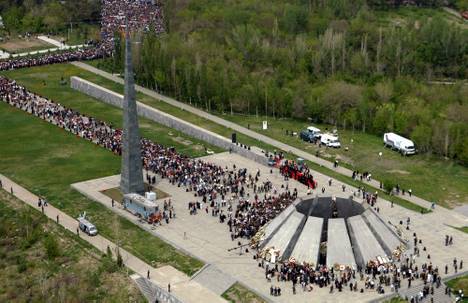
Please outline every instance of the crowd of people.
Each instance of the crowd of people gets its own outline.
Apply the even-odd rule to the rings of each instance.
[[[9,59],[4,61],[0,61],[0,70],[8,70],[38,66],[82,60],[91,60],[110,56],[112,50],[106,43],[100,44],[81,49],[76,49],[44,54],[30,57],[20,57]]]
[[[101,22],[101,41],[90,43],[85,48],[81,49],[66,50],[26,57],[20,57],[8,59],[0,61],[0,70],[7,70],[59,63],[74,61],[78,61],[91,60],[111,56],[114,46],[114,34],[125,30],[127,23],[131,32],[140,30],[147,31],[153,31],[156,33],[164,32],[162,11],[160,6],[156,1],[146,0],[103,0],[101,13],[102,17]]]
[[[129,30],[132,32],[140,30],[147,31],[152,31],[156,33],[160,33],[164,31],[163,21],[161,7],[156,1],[146,0],[102,0],[101,27],[101,38],[105,41],[113,41],[114,35],[117,32],[122,31],[128,22]]]
[[[291,178],[298,181],[303,184],[310,188],[314,189],[317,187],[317,183],[308,167],[305,163],[297,163],[291,160],[284,160],[280,167],[279,167],[281,174],[287,178]]]
[[[279,194],[270,181],[259,182],[260,170],[255,175],[249,174],[245,168],[235,168],[229,169],[198,159],[193,159],[179,153],[172,147],[167,148],[142,137],[141,144],[143,166],[147,170],[159,175],[163,179],[167,179],[171,184],[186,188],[186,192],[190,192],[205,204],[211,206],[216,211],[215,215],[223,216],[223,221],[227,219],[233,238],[241,237],[250,238],[256,233],[258,229],[286,208],[297,196],[297,190],[291,191],[287,187],[283,189],[283,193]],[[74,110],[39,95],[30,92],[25,88],[14,81],[4,77],[0,77],[0,100],[58,126],[78,136],[95,143],[117,154],[122,154],[121,146],[122,130],[114,128],[111,124],[86,116]],[[238,203],[235,211],[231,202],[226,214],[220,208],[220,202],[227,206],[226,198],[229,193],[231,201],[235,199]],[[254,195],[252,202],[246,188],[253,188]]]

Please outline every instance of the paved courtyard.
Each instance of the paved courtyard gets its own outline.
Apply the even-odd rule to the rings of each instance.
[[[277,282],[267,283],[264,274],[264,269],[258,267],[257,261],[253,259],[253,252],[239,254],[239,249],[228,251],[229,249],[237,246],[237,240],[231,241],[227,224],[220,224],[218,218],[201,211],[194,215],[189,215],[188,202],[194,202],[196,198],[182,187],[173,186],[165,180],[157,179],[157,188],[170,194],[176,216],[170,223],[155,227],[139,221],[136,217],[126,211],[119,205],[112,207],[110,198],[104,195],[100,191],[118,186],[120,178],[118,175],[77,183],[71,186],[94,200],[103,204],[157,236],[162,238],[182,250],[202,260],[209,265],[193,279],[220,294],[237,280],[272,302],[343,302],[347,301],[360,302],[382,298],[373,290],[365,290],[364,293],[351,292],[347,289],[340,293],[329,294],[329,289],[315,287],[309,294],[298,290],[297,295],[292,295],[291,283]],[[449,265],[449,275],[454,274],[451,266],[454,256],[459,260],[468,257],[468,235],[449,226],[450,225],[458,227],[468,225],[468,218],[458,213],[437,207],[432,213],[423,215],[410,211],[395,204],[393,208],[387,200],[379,199],[377,205],[383,220],[397,226],[400,221],[406,222],[409,216],[411,220],[409,232],[402,227],[403,238],[412,241],[413,231],[422,240],[421,255],[415,260],[418,265],[429,261],[438,266],[443,278],[445,264]],[[228,152],[204,157],[207,161],[231,168],[235,164],[237,168],[248,168],[248,172],[253,174],[260,168],[260,181],[270,180],[280,193],[282,185],[288,184],[290,190],[297,188],[300,196],[307,196],[307,187],[295,181],[285,182],[278,169],[273,169],[273,173],[266,167],[235,154],[229,154]],[[320,190],[323,185],[326,189],[324,196],[350,197],[356,189],[346,185],[346,191],[342,192],[342,183],[332,180],[332,186],[328,186],[329,177],[315,172],[313,177],[318,181],[319,189],[312,192],[313,196],[322,194]],[[269,295],[270,285],[282,287],[282,297],[273,297]],[[445,235],[452,235],[454,244],[448,247],[444,246]],[[358,288],[363,287],[364,282],[358,282]],[[422,251],[422,246],[427,247],[427,252]],[[404,281],[402,291],[408,285]],[[355,197],[357,201],[361,202],[361,198]],[[240,240],[244,245],[247,240]],[[252,194],[253,189],[247,189]],[[386,295],[391,290],[386,289]],[[415,281],[413,286],[419,283]]]

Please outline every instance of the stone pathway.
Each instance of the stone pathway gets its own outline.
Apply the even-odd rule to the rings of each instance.
[[[100,235],[91,237],[81,232],[78,235],[105,254],[108,246],[114,252],[119,251],[123,259],[125,266],[141,276],[146,277],[148,269],[150,272],[150,280],[165,289],[170,282],[172,293],[184,302],[227,302],[217,294],[207,288],[192,280],[185,274],[170,266],[166,266],[154,268],[124,249],[118,247],[112,242]],[[40,212],[42,210],[37,207],[38,197],[6,177],[0,174],[0,178],[4,189],[9,192],[13,192],[13,195]],[[44,210],[44,214],[52,220],[57,221],[65,228],[75,234],[79,223],[75,219],[49,204]]]
[[[110,198],[104,195],[98,191],[119,186],[119,175],[76,183],[72,185],[77,190],[100,203],[154,235],[159,237],[181,250],[186,252],[214,266],[225,274],[242,283],[261,296],[275,302],[310,302],[311,298],[325,302],[363,302],[381,298],[376,292],[367,290],[363,293],[345,291],[341,293],[336,292],[332,295],[328,294],[328,289],[315,288],[310,295],[299,291],[297,295],[293,295],[289,283],[280,283],[273,281],[273,286],[281,286],[283,290],[281,297],[273,297],[269,295],[269,288],[271,284],[267,282],[264,276],[264,269],[260,268],[250,252],[239,255],[239,250],[227,251],[236,246],[236,242],[231,241],[226,224],[220,224],[218,218],[201,211],[196,215],[189,215],[187,208],[187,202],[195,200],[193,193],[187,193],[184,188],[180,188],[171,184],[165,179],[157,178],[157,188],[169,194],[178,217],[169,223],[155,227],[139,222],[137,218],[126,211],[118,204],[112,209]],[[399,221],[406,221],[407,217],[411,215],[411,226],[410,231],[400,227],[403,233],[403,238],[412,240],[412,232],[417,232],[419,238],[423,240],[423,244],[431,254],[432,264],[440,268],[452,262],[453,258],[462,259],[466,256],[468,235],[445,225],[444,222],[449,222],[454,225],[463,224],[458,220],[444,213],[422,215],[418,213],[408,213],[408,210],[396,205],[393,208],[387,200],[379,199],[380,214],[385,222],[389,221],[394,225],[399,226]],[[305,195],[307,188],[296,181],[285,182],[276,169],[270,174],[270,168],[259,164],[235,154],[224,153],[203,157],[207,161],[222,166],[234,164],[238,167],[246,167],[250,172],[260,168],[261,174],[260,181],[269,180],[279,189],[282,184],[289,184],[290,189],[297,187],[300,196]],[[340,181],[333,180],[333,186],[326,186],[325,196],[349,197],[355,189],[349,186],[343,193]],[[442,246],[445,233],[453,235],[454,243],[451,247]],[[328,177],[322,174],[317,173],[317,181],[322,184],[327,183]],[[423,252],[417,259],[417,265],[429,261]],[[198,279],[206,288],[212,279]],[[360,202],[362,198],[356,197],[356,201]],[[363,282],[358,282],[360,288]],[[448,274],[452,274],[451,267]],[[388,288],[385,293],[390,293]],[[313,195],[318,193],[314,190]],[[419,282],[415,281],[414,286]]]
[[[38,39],[43,41],[47,43],[55,46],[59,48],[64,48],[69,46],[59,41],[55,39],[50,38],[46,36],[42,36],[42,35],[37,37]]]
[[[195,276],[191,278],[196,281],[202,285],[204,285],[210,289],[217,294],[221,295],[233,285],[236,281],[235,279],[223,272],[214,265],[209,264],[202,268],[202,270]]]
[[[136,90],[155,99],[160,100],[178,108],[186,111],[246,135],[285,151],[292,153],[304,159],[308,160],[335,171],[346,176],[351,177],[352,171],[344,167],[333,168],[333,163],[318,157],[302,150],[289,145],[259,133],[246,128],[237,124],[214,115],[169,97],[160,94],[156,92],[138,85],[134,85]],[[74,65],[81,68],[115,82],[122,84],[124,83],[123,79],[121,78],[82,62],[73,62]],[[432,203],[414,195],[410,197],[409,195],[403,196],[400,195],[399,197],[425,208],[430,208]],[[380,181],[372,179],[370,182],[365,181],[368,185],[377,189],[380,187]],[[441,207],[436,207],[435,211],[447,211],[454,212]]]

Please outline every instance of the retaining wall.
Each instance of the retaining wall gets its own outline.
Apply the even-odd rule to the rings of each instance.
[[[229,150],[249,159],[267,166],[268,161],[267,157],[256,147],[251,147],[251,151],[245,148],[233,143],[229,139],[168,114],[140,102],[137,102],[137,113],[141,116],[173,129],[177,130],[189,136],[203,141],[226,150]],[[103,87],[78,77],[73,76],[70,80],[71,88],[97,99],[105,103],[122,108],[123,96]]]

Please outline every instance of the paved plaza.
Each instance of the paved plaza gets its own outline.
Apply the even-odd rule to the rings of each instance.
[[[155,227],[141,221],[118,205],[112,207],[110,199],[99,191],[119,186],[119,175],[73,184],[74,188],[92,199],[105,205],[119,214],[126,217],[156,236],[160,237],[180,249],[200,259],[209,265],[207,272],[201,272],[199,278],[193,278],[220,294],[231,284],[237,280],[270,301],[279,302],[308,302],[312,301],[321,302],[369,301],[383,297],[372,290],[365,290],[364,293],[351,292],[347,289],[340,293],[329,294],[329,289],[315,287],[310,293],[299,290],[296,295],[293,295],[290,283],[273,281],[268,284],[263,268],[259,268],[257,261],[253,259],[254,252],[242,252],[238,249],[227,251],[237,246],[237,240],[231,240],[227,224],[220,224],[218,217],[213,217],[210,210],[207,214],[203,209],[195,215],[189,215],[188,202],[197,201],[191,192],[186,192],[185,188],[172,185],[165,180],[157,179],[157,188],[169,194],[177,217],[169,223]],[[467,257],[468,245],[468,235],[449,226],[467,226],[468,218],[446,209],[437,208],[431,213],[424,215],[410,211],[397,205],[392,206],[389,202],[379,198],[377,203],[382,220],[398,227],[400,221],[405,222],[410,217],[410,229],[401,228],[403,238],[412,242],[412,236],[415,231],[428,252],[421,251],[420,257],[415,259],[417,264],[432,262],[444,276],[443,268],[449,264],[449,275],[454,274],[451,266],[454,256],[459,260]],[[286,182],[275,168],[271,174],[269,168],[235,154],[229,154],[228,152],[204,157],[204,159],[222,166],[245,168],[253,174],[260,169],[260,182],[269,180],[280,193],[282,185],[288,185],[290,190],[297,188],[300,197],[307,197],[307,189],[304,185],[292,180]],[[313,177],[318,181],[319,187],[326,186],[324,196],[350,197],[356,189],[347,185],[344,193],[342,189],[342,183],[335,180],[328,186],[329,177],[315,172]],[[269,296],[270,285],[282,287],[282,293],[280,297]],[[444,243],[445,235],[452,235],[453,245],[446,247]],[[315,190],[311,194],[322,196],[321,191]],[[406,282],[402,284],[402,291],[407,287]],[[363,287],[363,282],[358,282],[358,288]],[[419,281],[414,281],[413,287],[418,285]],[[242,245],[248,242],[241,240]],[[252,194],[253,189],[247,189]],[[391,289],[386,289],[387,295]],[[162,204],[163,200],[157,201]]]

